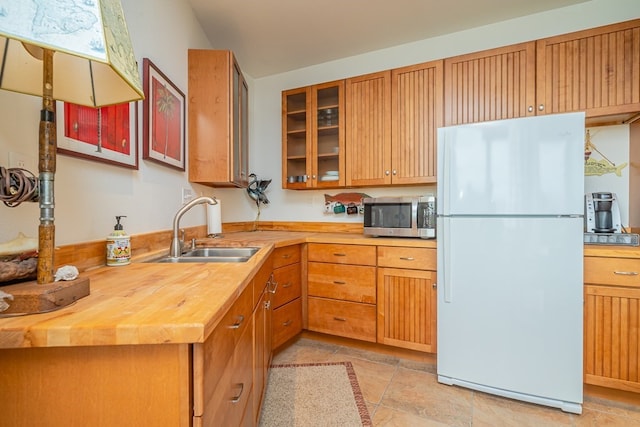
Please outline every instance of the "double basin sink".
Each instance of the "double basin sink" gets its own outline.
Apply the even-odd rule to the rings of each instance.
[[[227,262],[246,262],[261,248],[255,247],[205,247],[188,250],[178,257],[165,256],[148,261],[150,263],[204,263]]]

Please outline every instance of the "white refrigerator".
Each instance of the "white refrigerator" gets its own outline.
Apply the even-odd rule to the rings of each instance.
[[[577,414],[582,412],[583,334],[583,242],[584,145],[585,113],[571,113],[438,128],[437,237],[438,287],[437,324],[438,336],[437,369],[439,382],[553,407]]]

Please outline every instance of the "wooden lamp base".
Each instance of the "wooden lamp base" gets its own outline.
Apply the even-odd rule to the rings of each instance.
[[[0,312],[0,316],[6,314],[31,314],[42,313],[62,308],[90,294],[90,283],[89,278],[79,278],[69,281],[61,281],[42,284],[33,281],[0,287],[1,290],[13,296],[13,301],[6,297],[5,302],[9,303],[9,308],[4,311]]]

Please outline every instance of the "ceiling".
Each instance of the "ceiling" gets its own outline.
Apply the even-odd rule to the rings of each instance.
[[[245,73],[255,78],[276,74],[334,60],[510,19],[547,10],[584,2],[589,0],[328,0],[188,0],[214,49],[231,49],[237,55]]]

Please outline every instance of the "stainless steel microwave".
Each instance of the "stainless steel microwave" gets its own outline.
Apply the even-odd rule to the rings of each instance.
[[[403,197],[363,198],[364,214],[364,234],[374,236],[415,237],[427,239],[436,238],[436,196],[407,196]]]

